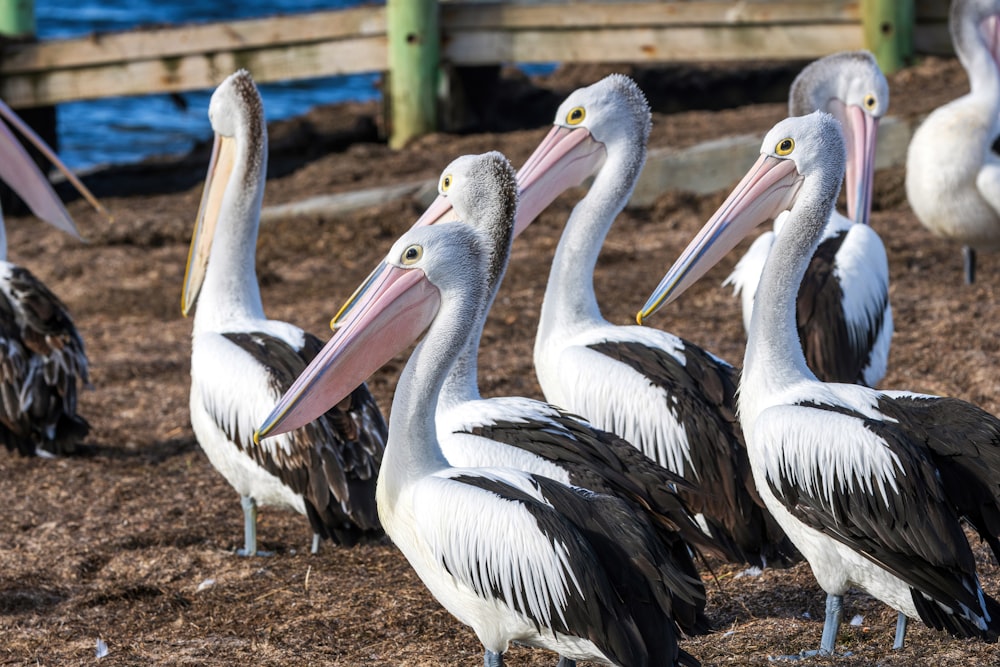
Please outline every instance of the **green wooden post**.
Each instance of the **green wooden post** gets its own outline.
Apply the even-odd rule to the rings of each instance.
[[[913,26],[915,19],[914,0],[862,0],[861,4],[865,42],[867,47],[875,56],[882,70],[887,74],[902,68],[911,60],[913,53]]]
[[[22,37],[34,35],[36,30],[34,5],[34,0],[0,0],[0,34],[9,37]]]
[[[435,131],[437,127],[437,105],[436,100],[439,66],[440,37],[437,0],[387,0],[386,10],[389,47],[388,61],[389,71],[390,147],[399,148],[415,137]]]

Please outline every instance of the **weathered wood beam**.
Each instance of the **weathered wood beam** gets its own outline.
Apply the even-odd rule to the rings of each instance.
[[[119,33],[96,34],[81,38],[5,46],[0,52],[0,98],[19,108],[77,100],[212,88],[235,69],[242,67],[251,70],[257,83],[384,70],[388,67],[384,7],[367,8],[211,24],[137,30]]]
[[[822,56],[841,50],[864,48],[863,36],[857,24],[801,24],[792,29],[786,26],[755,26],[745,27],[723,26],[660,28],[638,27],[626,29],[536,30],[486,30],[448,33],[443,54],[451,63],[466,65],[505,62],[631,62],[642,63],[675,61],[742,60],[753,54],[754,59],[808,59]]]

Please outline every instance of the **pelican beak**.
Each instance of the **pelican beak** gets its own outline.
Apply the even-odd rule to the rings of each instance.
[[[221,203],[234,166],[235,154],[235,139],[216,134],[204,188],[189,251],[182,294],[182,312],[185,317],[192,311],[204,279],[213,239],[216,230]]]
[[[594,139],[588,130],[581,128],[571,129],[557,125],[553,127],[526,162],[518,172],[519,199],[513,234],[515,238],[556,198],[566,190],[579,185],[602,165],[607,155],[604,144]],[[457,215],[447,197],[439,195],[411,228],[457,220]],[[340,322],[359,295],[356,291],[331,320],[330,327],[335,330],[341,326]],[[358,288],[363,291],[370,283],[374,272]]]
[[[844,136],[847,154],[846,179],[846,191],[848,218],[857,223],[868,224],[871,208],[877,139],[878,119],[866,113],[856,105],[845,106],[841,103],[834,104],[833,115],[840,121]]]
[[[587,129],[580,127],[573,129],[555,125],[518,172],[519,198],[514,230],[515,239],[557,197],[567,189],[580,185],[604,163],[607,153],[604,144],[596,140]]]
[[[295,381],[254,434],[255,441],[299,428],[320,416],[348,395],[374,372],[413,342],[430,324],[440,305],[440,294],[419,268],[403,269],[382,263],[367,282],[368,288],[357,292],[359,296],[357,303],[352,303],[338,331]]]
[[[73,220],[45,176],[17,138],[4,122],[0,122],[0,169],[0,178],[18,194],[37,217],[78,239],[82,238]],[[5,104],[0,100],[0,116],[24,135],[72,182],[86,199],[107,217],[107,212],[90,192],[37,134]]]
[[[792,160],[762,154],[752,168],[689,244],[668,271],[636,317],[638,324],[662,307],[677,298],[710,269],[758,225],[773,218],[790,207],[803,180]]]

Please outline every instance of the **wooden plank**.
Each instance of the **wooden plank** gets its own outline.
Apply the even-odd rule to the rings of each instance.
[[[167,58],[287,45],[382,36],[386,33],[384,6],[352,9],[208,24],[158,28],[146,28],[117,33],[97,33],[81,38],[48,41],[43,43],[5,46],[0,53],[0,76],[21,73],[40,72],[63,67],[81,67],[146,59]]]
[[[9,76],[0,81],[0,97],[13,107],[23,107],[110,96],[126,96],[209,88],[216,86],[230,73],[241,67],[249,69],[258,83],[301,78],[328,76],[369,71],[384,71],[387,66],[387,39],[382,36],[359,39],[203,55],[195,55],[169,60],[140,60],[79,69],[57,69],[48,74]]]
[[[781,24],[809,22],[860,22],[859,2],[842,0],[739,2],[702,1],[688,2],[615,2],[555,4],[551,3],[538,4],[455,2],[441,3],[442,28],[450,31],[494,29],[521,30],[525,29],[645,26],[649,27],[695,25]]]
[[[565,30],[473,31],[450,34],[443,51],[444,58],[455,64],[473,65],[503,62],[652,62],[722,60],[743,60],[750,54],[759,59],[806,59],[820,57],[837,51],[864,48],[862,32],[858,24],[799,25],[794,31],[782,26],[698,28],[700,27]]]

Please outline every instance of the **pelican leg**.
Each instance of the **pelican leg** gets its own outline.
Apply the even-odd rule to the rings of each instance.
[[[963,251],[965,278],[965,283],[970,285],[974,283],[975,279],[976,259],[976,253],[975,249],[969,246],[963,246]]]
[[[903,648],[908,619],[906,615],[899,611],[897,619],[896,632],[892,650],[898,650]]]
[[[576,667],[576,661],[560,655],[560,659],[556,667]]]
[[[484,667],[503,667],[504,662],[502,653],[497,653],[485,648],[484,657]]]
[[[317,554],[319,550],[321,541],[321,536],[317,533],[313,533],[312,541],[310,550],[311,554]]]
[[[249,496],[241,496],[241,504],[244,515],[244,525],[245,543],[244,548],[236,550],[237,555],[242,556],[271,556],[272,552],[257,551],[256,529],[257,509],[255,500]]]
[[[834,654],[835,645],[837,636],[842,619],[843,609],[843,598],[839,595],[827,595],[826,605],[825,622],[819,651],[819,655],[824,656],[830,656]]]

